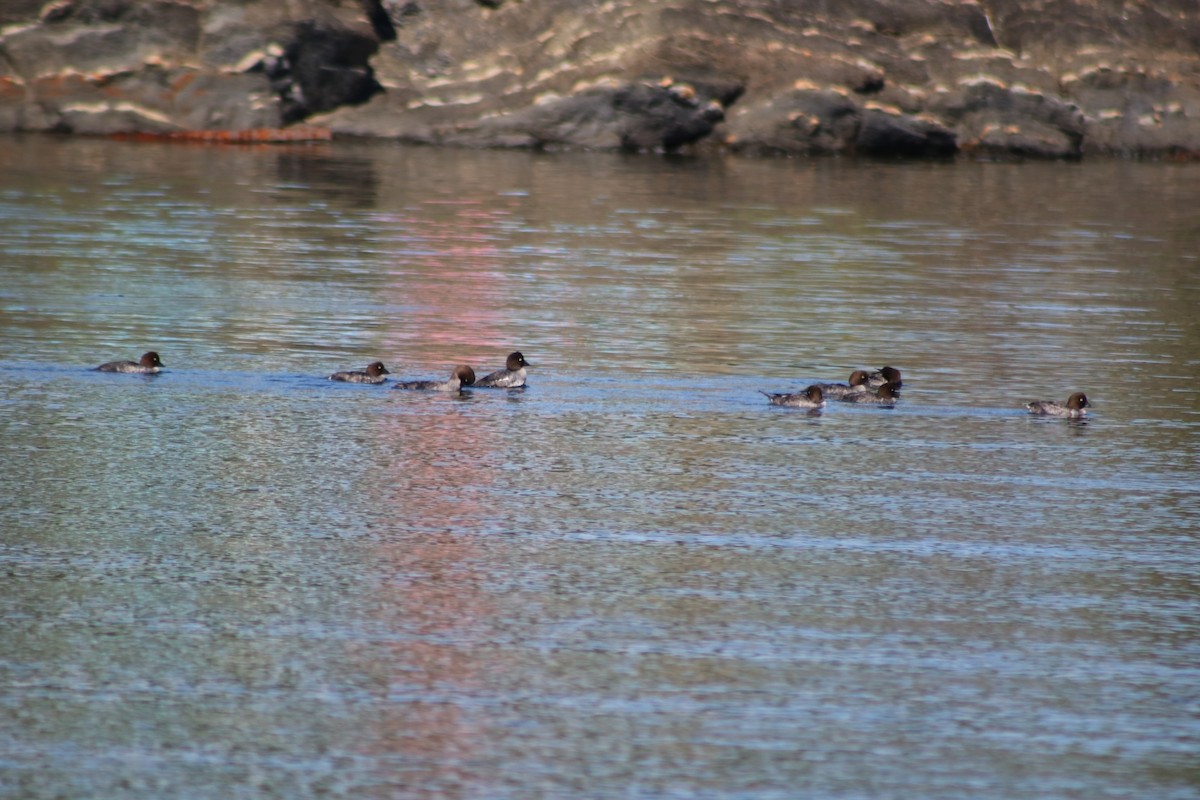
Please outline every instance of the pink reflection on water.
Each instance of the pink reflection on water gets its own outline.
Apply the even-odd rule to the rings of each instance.
[[[393,579],[380,588],[379,614],[400,634],[399,643],[371,647],[364,656],[374,661],[385,654],[386,662],[369,665],[385,673],[388,690],[377,718],[376,747],[404,767],[391,788],[436,787],[440,797],[462,797],[472,782],[469,765],[495,733],[488,730],[487,714],[463,700],[478,695],[493,665],[480,663],[478,642],[494,625],[496,580],[479,534],[479,520],[487,516],[498,464],[480,454],[504,433],[496,397],[462,400],[442,395],[388,392],[397,413],[379,416],[382,433],[404,455],[392,464],[389,494],[377,504],[395,517],[413,522],[411,531],[399,541],[383,543],[375,556],[392,567]],[[392,304],[407,311],[389,327],[385,344],[397,363],[396,377],[442,377],[456,364],[469,364],[481,375],[502,366],[505,355],[517,346],[507,340],[506,278],[495,240],[508,234],[498,228],[512,215],[493,200],[427,200],[418,221],[404,214],[394,217],[395,253],[387,291]]]
[[[496,242],[509,236],[503,225],[511,219],[512,211],[499,205],[512,198],[495,198],[487,201],[466,199],[426,201],[418,217],[400,215],[393,220],[396,233],[389,298],[396,306],[407,309],[406,316],[391,327],[386,341],[399,355],[413,363],[445,364],[466,363],[485,373],[496,367],[471,363],[471,358],[490,358],[502,366],[504,354],[519,347],[507,340],[511,285]]]

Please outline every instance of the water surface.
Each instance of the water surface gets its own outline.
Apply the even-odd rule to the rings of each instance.
[[[1200,167],[1162,164],[922,164],[438,151],[367,144],[226,148],[13,137],[0,147],[0,797],[1193,798],[1200,796],[1200,320]],[[397,377],[444,377],[457,362],[494,370],[516,348],[534,364],[526,391],[431,396],[326,382],[327,374],[382,359]],[[888,363],[905,371],[903,401],[893,410],[836,405],[819,414],[769,407],[756,390],[790,390]],[[1084,423],[1028,418],[1021,403],[1086,390],[1095,411]],[[158,349],[168,369],[157,377],[100,374],[90,366]]]

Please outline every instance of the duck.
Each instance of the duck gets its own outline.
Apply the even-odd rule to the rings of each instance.
[[[843,402],[862,404],[871,404],[892,407],[899,399],[899,384],[888,382],[881,385],[876,392],[867,391],[848,394],[839,399]]]
[[[900,370],[890,366],[884,366],[879,370],[868,375],[868,384],[870,388],[877,389],[886,383],[893,383],[898,388],[902,386],[902,376]]]
[[[521,352],[515,351],[507,356],[505,368],[491,373],[478,380],[474,385],[478,388],[518,388],[526,386],[527,367],[531,366],[525,359]]]
[[[814,384],[821,388],[827,398],[839,399],[848,394],[866,391],[870,375],[864,370],[856,370],[851,373],[847,384],[833,383],[826,383]]]
[[[1069,396],[1065,404],[1047,400],[1029,402],[1025,404],[1025,408],[1030,414],[1046,416],[1062,417],[1076,419],[1084,417],[1087,413],[1086,409],[1090,404],[1084,392],[1075,392]]]
[[[818,384],[808,386],[804,391],[796,393],[771,393],[760,390],[763,395],[767,397],[771,404],[775,405],[798,408],[820,409],[826,406],[823,388]]]
[[[353,371],[340,371],[329,376],[328,380],[356,383],[372,384],[376,385],[384,383],[387,379],[383,376],[391,374],[380,360],[368,365],[365,370]]]
[[[463,388],[471,386],[475,383],[476,377],[472,367],[465,365],[460,365],[455,368],[451,375],[449,380],[444,381],[432,380],[421,380],[399,381],[394,384],[393,389],[460,393]]]
[[[163,367],[159,354],[154,351],[148,351],[142,355],[137,362],[126,360],[108,362],[97,366],[95,370],[103,372],[130,373],[135,374],[158,374]]]

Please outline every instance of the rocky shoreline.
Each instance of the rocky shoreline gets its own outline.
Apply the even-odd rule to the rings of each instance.
[[[454,146],[741,153],[753,155],[855,154],[884,157],[1012,157],[1075,159],[1093,156],[1192,159],[1200,157],[1200,3],[1195,0],[980,0],[610,0],[598,3],[552,0],[7,0],[0,9],[0,131],[213,138],[235,141],[301,138],[303,131]]]

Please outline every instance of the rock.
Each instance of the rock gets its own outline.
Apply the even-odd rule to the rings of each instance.
[[[891,110],[863,106],[850,94],[836,91],[805,88],[782,94],[739,118],[737,132],[728,140],[733,150],[744,152],[798,154],[834,153],[868,155],[878,157],[943,157],[953,155],[957,150],[954,132],[938,123]]]
[[[618,150],[939,157],[960,153],[984,157],[1079,158],[1094,155],[1200,157],[1200,19],[1191,0],[1143,0],[1133,5],[1084,0],[793,0],[612,0],[600,5],[565,0],[288,0],[8,0],[0,5],[0,129],[88,133],[270,130],[301,123],[322,126],[336,134],[464,146],[609,149]]]
[[[864,114],[855,140],[854,151],[859,154],[876,156],[917,158],[930,157],[945,157],[953,155],[958,148],[955,133],[937,122],[921,119],[907,115],[875,109],[868,109]]]
[[[149,2],[144,4],[115,0],[97,1],[59,4],[57,9],[43,24],[26,26],[3,34],[0,41],[5,56],[24,77],[35,77],[68,71],[88,74],[136,71],[147,64],[161,64],[195,49],[199,36],[199,16],[196,10],[182,3],[170,2]]]
[[[0,6],[0,29],[13,25],[23,25],[38,20],[44,7],[48,8],[56,4],[46,2],[46,0],[5,0]]]
[[[549,99],[526,110],[481,121],[478,125],[429,131],[427,141],[446,144],[481,144],[552,149],[564,147],[672,152],[707,137],[724,117],[723,107],[718,100],[701,95],[687,83],[652,84],[646,81],[589,88],[567,97]]]
[[[359,11],[336,13],[317,1],[288,4],[311,13],[298,21],[278,5],[156,0],[61,0],[42,7],[39,17],[0,30],[0,124],[11,130],[46,130],[90,134],[274,128],[347,103],[362,102],[378,89],[368,60],[377,50],[377,38],[359,29]]]
[[[291,123],[303,120],[315,113],[326,112],[343,105],[361,104],[382,88],[376,80],[369,61],[378,48],[378,41],[373,35],[305,20],[295,26],[281,55],[268,61],[266,69],[272,87],[281,100],[283,122]]]
[[[1194,140],[1194,124],[1200,110],[1200,91],[1164,68],[1148,69],[1143,66],[1124,65],[1115,59],[1099,58],[1083,66],[1080,71],[1066,74],[1063,78],[1064,89],[1090,110],[1083,152],[1110,153],[1131,156],[1149,153],[1186,154],[1189,150],[1186,143]]]
[[[1047,158],[1080,158],[1086,128],[1084,115],[1077,106],[1061,99],[1018,87],[1007,87],[986,79],[967,83],[960,90],[942,97],[934,104],[935,112],[956,127],[961,148],[983,155],[993,156],[1007,153],[1021,156]]]
[[[860,106],[847,93],[814,87],[805,87],[778,94],[739,110],[736,124],[728,135],[727,141],[734,151],[761,154],[779,153],[788,155],[850,152],[857,137],[862,117]]]

